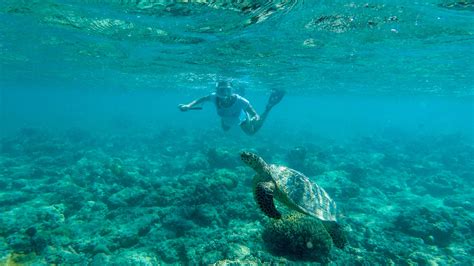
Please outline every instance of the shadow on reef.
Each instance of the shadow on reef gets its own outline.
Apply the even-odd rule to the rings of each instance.
[[[272,219],[266,223],[262,236],[265,244],[271,253],[278,256],[283,256],[296,261],[308,261],[325,262],[329,261],[330,252],[333,246],[343,249],[347,243],[347,239],[340,225],[333,222],[327,222],[308,216],[296,213],[281,217],[283,219]]]

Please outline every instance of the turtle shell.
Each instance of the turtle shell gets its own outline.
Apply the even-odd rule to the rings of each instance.
[[[315,183],[311,181],[303,174],[288,167],[276,165],[271,165],[270,168],[271,175],[275,183],[276,183],[278,195],[276,195],[278,200],[284,203],[289,207],[320,219],[324,221],[336,221],[336,203],[332,200],[324,189]]]

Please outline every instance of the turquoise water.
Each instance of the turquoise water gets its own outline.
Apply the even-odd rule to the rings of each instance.
[[[82,264],[122,265],[205,264],[225,265],[294,264],[364,265],[473,265],[474,251],[474,80],[474,21],[472,1],[299,1],[295,0],[257,1],[177,1],[53,0],[33,1],[5,0],[0,3],[0,265]],[[300,216],[279,201],[274,204],[283,215],[281,221],[266,217],[254,200],[252,178],[256,173],[239,159],[240,151],[253,151],[269,163],[288,166],[303,173],[310,181],[324,188],[338,206],[337,222],[347,241],[342,249],[328,226],[310,215]],[[223,132],[214,107],[208,102],[202,110],[182,112],[176,107],[214,91],[216,80],[232,80],[235,91],[243,95],[261,115],[272,89],[286,90],[286,97],[272,109],[259,132],[249,137],[237,126]]]

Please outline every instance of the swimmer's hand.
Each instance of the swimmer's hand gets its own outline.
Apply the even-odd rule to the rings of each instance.
[[[191,107],[189,105],[185,104],[179,104],[178,107],[180,110],[180,111],[184,112],[188,111]]]
[[[251,118],[251,121],[259,121],[260,120],[260,116],[257,114]]]

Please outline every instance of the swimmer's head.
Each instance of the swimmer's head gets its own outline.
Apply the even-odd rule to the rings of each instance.
[[[225,98],[231,96],[232,96],[232,83],[229,81],[218,81],[216,85],[216,96],[220,98]]]

